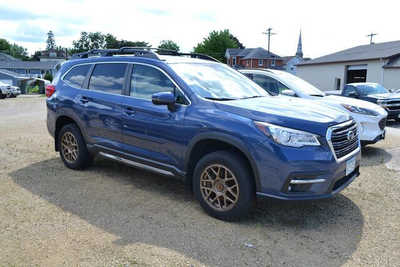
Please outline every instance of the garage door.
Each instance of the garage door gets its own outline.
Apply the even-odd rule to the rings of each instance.
[[[367,65],[365,64],[361,65],[353,65],[347,66],[347,70],[346,77],[347,75],[346,83],[366,82],[367,74]]]

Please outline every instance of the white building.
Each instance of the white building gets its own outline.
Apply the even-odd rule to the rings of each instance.
[[[297,75],[311,83],[322,90],[341,90],[345,84],[356,82],[374,82],[379,83],[389,89],[400,89],[400,41],[389,42],[365,45],[359,46],[328,55],[301,63],[297,65]]]

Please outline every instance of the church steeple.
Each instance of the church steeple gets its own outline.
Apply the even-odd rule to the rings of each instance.
[[[299,39],[298,43],[296,55],[298,57],[303,58],[302,44],[302,40],[301,29],[300,32]]]

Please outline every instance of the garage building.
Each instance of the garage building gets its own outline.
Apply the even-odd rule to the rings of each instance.
[[[379,43],[359,46],[307,61],[297,65],[297,75],[311,83],[322,90],[341,90],[345,84],[356,82],[374,82],[379,83],[389,89],[400,89],[400,40],[391,42]]]

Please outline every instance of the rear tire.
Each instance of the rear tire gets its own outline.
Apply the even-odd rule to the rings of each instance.
[[[206,155],[200,159],[195,168],[193,179],[193,188],[195,195],[203,209],[210,215],[219,219],[229,221],[236,220],[247,215],[255,205],[255,190],[254,181],[249,168],[244,159],[236,153],[228,151],[218,151]]]
[[[74,124],[68,124],[63,126],[58,135],[58,142],[61,159],[62,159],[66,167],[77,170],[81,170],[87,168],[91,164],[93,159],[92,155],[90,155],[83,137],[78,127]]]
[[[7,96],[1,93],[0,94],[0,99],[5,99],[6,97]]]

